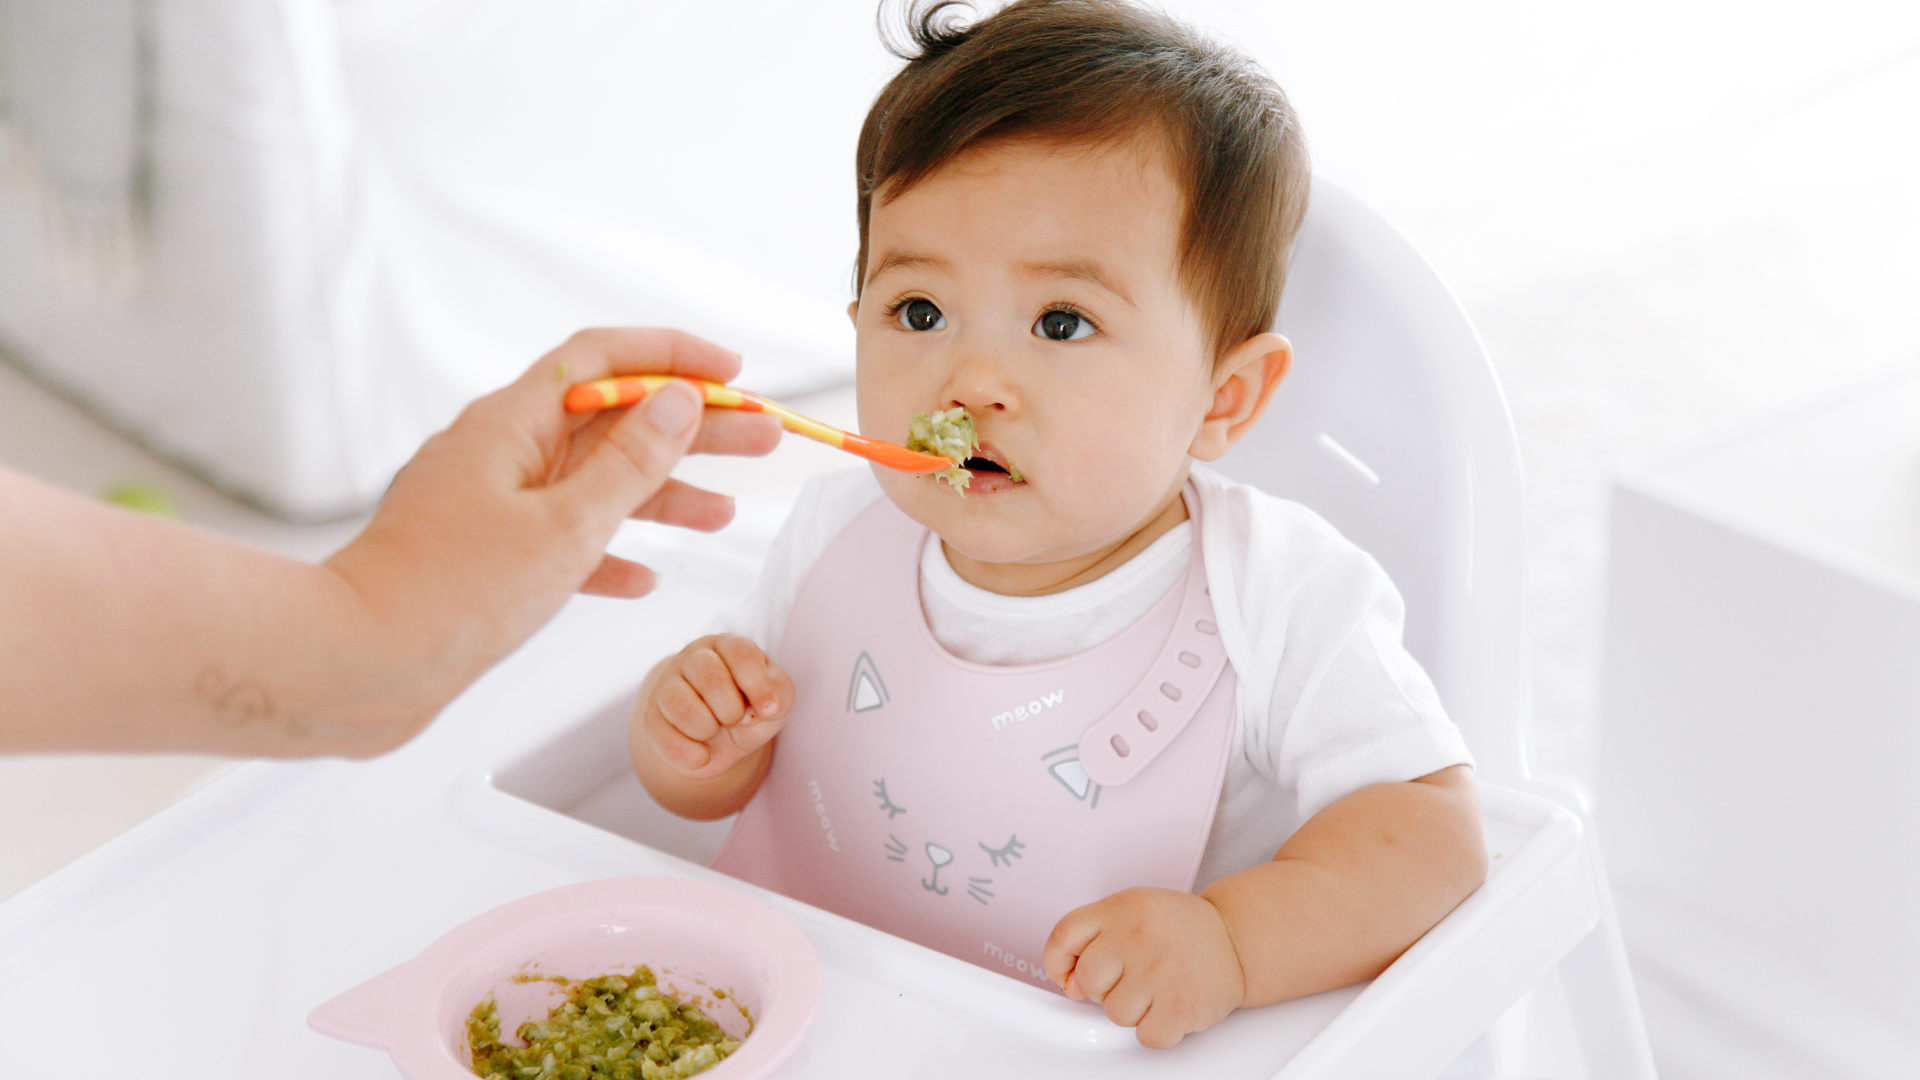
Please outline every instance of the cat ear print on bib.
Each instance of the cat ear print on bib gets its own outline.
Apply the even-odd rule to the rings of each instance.
[[[1093,781],[1082,766],[1077,754],[1071,757],[1057,757],[1080,749],[1077,743],[1048,752],[1042,756],[1042,762],[1048,762],[1047,771],[1076,799],[1087,803],[1090,810],[1097,808],[1101,791],[1101,785]]]
[[[889,694],[876,666],[868,653],[863,650],[858,656],[849,685],[847,711],[857,713],[863,713],[880,709],[889,702]]]

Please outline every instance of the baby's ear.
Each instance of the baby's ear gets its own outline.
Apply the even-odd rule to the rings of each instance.
[[[854,323],[857,328],[858,322],[859,299],[855,299],[848,304],[847,311],[850,321]]]
[[[1217,367],[1212,380],[1214,389],[1211,407],[1188,451],[1197,460],[1212,461],[1224,456],[1260,419],[1278,386],[1291,368],[1293,354],[1291,344],[1283,335],[1270,332],[1252,337],[1230,351]]]

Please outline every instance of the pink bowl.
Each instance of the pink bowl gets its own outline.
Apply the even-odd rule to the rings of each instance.
[[[795,926],[770,907],[722,887],[684,879],[655,877],[596,880],[542,892],[493,909],[450,931],[414,958],[328,1001],[309,1015],[309,1026],[330,1037],[387,1051],[406,1080],[473,1080],[464,1022],[475,1005],[494,992],[504,1033],[553,1003],[543,983],[515,984],[512,977],[527,973],[579,979],[651,966],[662,988],[697,1001],[730,1035],[746,1038],[733,1054],[702,1075],[702,1080],[755,1080],[773,1071],[795,1051],[817,1014],[823,992],[822,969],[811,945]]]

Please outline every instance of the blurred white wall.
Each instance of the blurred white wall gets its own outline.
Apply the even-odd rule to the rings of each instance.
[[[1889,0],[1621,1],[1603,5],[1496,0],[1351,0],[1341,3],[1187,0],[1168,6],[1223,31],[1267,64],[1300,109],[1318,170],[1367,199],[1413,238],[1458,293],[1480,328],[1510,396],[1530,477],[1531,571],[1541,765],[1584,784],[1593,769],[1606,480],[1646,469],[1755,416],[1853,384],[1891,366],[1920,360],[1920,115],[1920,5]]]

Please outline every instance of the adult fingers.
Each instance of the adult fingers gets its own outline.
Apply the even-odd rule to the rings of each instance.
[[[560,401],[571,386],[607,376],[625,374],[668,374],[726,383],[739,373],[739,355],[680,330],[650,328],[592,328],[577,332],[530,367],[511,385],[516,395],[532,400]]]
[[[632,600],[650,593],[657,583],[657,575],[649,567],[612,555],[606,555],[577,591],[583,594]]]
[[[778,420],[771,416],[730,409],[708,408],[698,435],[688,453],[760,456],[772,451],[780,442],[783,430]]]
[[[782,430],[774,417],[728,409],[706,408],[697,433],[686,453],[719,454],[738,456],[761,456],[778,446]],[[571,417],[564,438],[564,452],[551,455],[540,477],[541,484],[551,484],[573,473],[599,443],[606,432],[625,416],[625,408]]]
[[[727,382],[740,373],[740,355],[693,335],[673,328],[591,328],[577,332],[549,357],[568,361],[570,385],[610,375],[656,373]]]
[[[534,364],[510,385],[482,400],[486,411],[496,418],[505,418],[520,426],[535,446],[554,446],[582,421],[564,411],[562,400],[573,384],[617,374],[668,374],[725,382],[739,373],[739,357],[735,353],[681,331],[649,328],[600,328],[579,331]]]
[[[631,518],[658,522],[703,531],[715,531],[726,526],[733,519],[735,504],[731,497],[698,488],[676,479],[669,479],[656,494],[631,513]]]
[[[653,497],[666,482],[670,472],[694,437],[703,409],[699,393],[688,384],[676,382],[664,385],[608,429],[574,473],[548,489],[554,497],[572,503],[574,512],[591,525],[595,533],[605,530],[609,535],[616,523]]]

